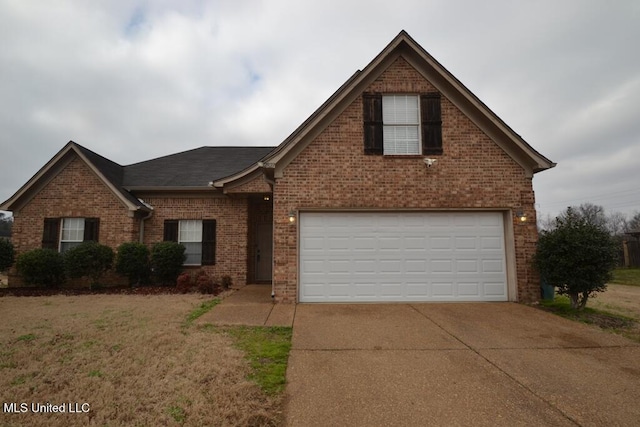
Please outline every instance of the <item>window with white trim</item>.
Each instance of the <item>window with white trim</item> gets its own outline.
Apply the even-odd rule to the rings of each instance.
[[[86,241],[98,241],[99,233],[99,218],[45,218],[43,230],[42,248],[55,250],[62,253]]]
[[[185,251],[186,259],[183,265],[200,265],[202,258],[202,220],[179,220],[178,242],[184,245],[186,249]]]
[[[79,245],[84,241],[84,236],[85,222],[84,218],[62,218],[62,227],[60,241],[60,252],[63,253],[69,249]]]
[[[186,259],[184,265],[215,265],[216,236],[216,220],[212,219],[196,220],[176,220],[172,219],[164,221],[164,241],[171,241],[181,243],[185,248]]]
[[[419,97],[416,95],[384,95],[382,99],[383,141],[383,154],[388,155],[417,155],[422,153],[420,139],[420,118]]]
[[[437,92],[430,92],[421,94],[407,95],[385,95],[378,93],[363,93],[363,127],[364,155],[443,155],[441,95]]]

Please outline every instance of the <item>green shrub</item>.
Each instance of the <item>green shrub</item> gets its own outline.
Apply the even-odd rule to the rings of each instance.
[[[91,282],[90,286],[96,285],[105,272],[112,267],[114,256],[114,252],[110,247],[91,241],[87,241],[64,252],[64,267],[67,277],[74,278],[86,277],[90,278]]]
[[[151,264],[152,272],[160,283],[174,285],[179,275],[183,269],[183,264],[186,260],[185,249],[183,245],[176,242],[161,242],[153,245],[151,252]]]
[[[8,240],[0,238],[0,272],[6,270],[13,265],[14,260],[15,256],[15,251],[12,243]]]
[[[35,249],[21,254],[17,257],[16,266],[18,272],[28,284],[50,287],[56,286],[60,284],[64,281],[64,263],[62,255],[55,250],[47,249]]]
[[[116,264],[116,272],[121,275],[126,276],[129,280],[129,285],[139,284],[148,281],[150,274],[150,267],[149,260],[150,252],[147,246],[141,243],[131,242],[122,243],[117,249]]]
[[[540,234],[536,253],[534,257],[534,262],[542,278],[550,285],[556,286],[558,294],[570,296],[572,308],[580,310],[585,307],[589,297],[595,293],[606,290],[606,284],[612,277],[612,272],[616,264],[617,256],[617,247],[604,227],[591,223],[568,207],[565,214],[555,219],[555,228],[549,231],[544,231]]]

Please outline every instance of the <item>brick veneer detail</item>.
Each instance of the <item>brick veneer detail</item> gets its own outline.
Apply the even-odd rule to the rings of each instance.
[[[523,169],[443,95],[442,100],[442,128],[444,153],[439,156],[436,167],[427,169],[421,157],[389,157],[363,154],[363,136],[362,97],[360,96],[350,105],[285,168],[282,178],[277,179],[274,191],[275,257],[274,284],[277,302],[297,302],[298,229],[288,221],[288,211],[312,208],[346,209],[351,208],[391,209],[523,209],[529,218],[525,224],[518,224],[514,218],[515,257],[517,281],[517,300],[532,301],[539,299],[539,281],[530,264],[537,237],[532,182]],[[400,56],[365,92],[416,93],[432,92],[436,89]]]

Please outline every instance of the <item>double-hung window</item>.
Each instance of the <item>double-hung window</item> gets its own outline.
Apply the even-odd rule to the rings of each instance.
[[[391,94],[367,93],[363,94],[364,144],[364,153],[370,155],[427,155],[443,153],[442,138],[441,96],[437,92],[421,94]]]
[[[419,108],[419,97],[416,95],[386,95],[382,97],[383,135],[383,155],[416,155],[421,154]]]
[[[186,249],[185,251],[186,259],[184,263],[186,265],[200,265],[202,257],[202,221],[198,220],[181,220],[179,223],[178,242],[184,245]]]
[[[211,265],[215,264],[216,228],[216,220],[165,220],[164,225],[164,240],[177,242],[182,244],[185,248],[186,259],[183,265]]]
[[[85,222],[84,218],[62,218],[62,226],[60,242],[60,252],[64,252],[71,248],[78,246],[84,241],[84,234]]]
[[[45,218],[44,223],[43,232],[42,247],[48,249],[52,249],[62,253],[86,241],[98,241],[99,231],[99,218]]]

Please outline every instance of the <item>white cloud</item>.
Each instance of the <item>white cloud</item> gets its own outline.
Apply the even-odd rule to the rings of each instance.
[[[6,200],[69,140],[74,140],[118,162],[126,164],[203,145],[278,145],[357,69],[366,66],[402,28],[540,152],[559,163],[556,169],[536,175],[534,183],[539,204],[553,210],[569,198],[588,197],[596,191],[637,185],[640,175],[634,164],[640,144],[640,130],[636,116],[640,108],[640,56],[635,53],[635,42],[640,36],[637,20],[640,4],[632,0],[610,3],[592,0],[517,2],[490,0],[484,2],[432,0],[363,3],[356,0],[313,2],[240,0],[235,2],[146,0],[135,1],[75,2],[61,0],[44,2],[0,2],[0,99],[0,144],[0,199]]]

